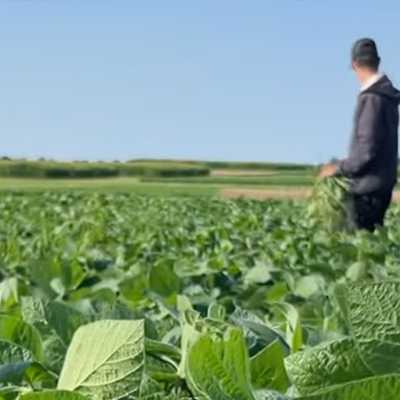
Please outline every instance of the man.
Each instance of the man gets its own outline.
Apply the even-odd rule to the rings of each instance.
[[[393,189],[397,181],[398,153],[398,135],[400,92],[394,88],[387,76],[379,73],[380,58],[375,42],[371,39],[359,39],[352,48],[352,67],[361,85],[361,91],[359,95],[354,120],[354,128],[348,158],[343,160],[336,164],[329,164],[323,167],[320,174],[322,177],[339,176],[350,178],[351,182],[351,187],[347,202],[347,206],[349,222],[351,228],[373,231],[376,226],[382,226],[385,214],[390,204]]]

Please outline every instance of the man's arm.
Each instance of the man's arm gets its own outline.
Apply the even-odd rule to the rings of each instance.
[[[382,116],[382,100],[377,94],[364,94],[362,100],[361,111],[357,127],[356,138],[356,145],[352,146],[351,152],[348,158],[341,161],[338,166],[337,175],[341,175],[350,178],[360,176],[370,165],[376,158],[380,141],[380,135],[379,128]]]

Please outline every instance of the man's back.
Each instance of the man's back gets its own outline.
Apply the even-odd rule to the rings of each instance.
[[[398,149],[398,135],[400,92],[394,88],[391,82],[386,76],[382,76],[377,82],[360,93],[355,115],[354,128],[351,144],[349,157],[341,163],[340,168],[343,175],[352,178],[352,192],[362,194],[391,191],[396,183],[397,179]]]

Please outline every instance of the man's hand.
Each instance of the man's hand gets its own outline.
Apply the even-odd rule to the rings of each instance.
[[[337,167],[338,168],[336,164],[325,164],[321,169],[319,176],[322,178],[331,177],[335,175],[337,171]]]

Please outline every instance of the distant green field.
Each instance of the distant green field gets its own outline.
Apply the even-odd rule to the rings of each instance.
[[[203,196],[210,196],[216,193],[218,188],[206,185],[182,184],[159,182],[161,183],[142,183],[136,178],[131,178],[126,177],[122,178],[84,179],[34,179],[12,178],[0,178],[0,191],[5,192],[32,192],[55,191],[85,191],[108,192],[130,192],[139,194],[160,195],[180,195],[185,196],[190,195]]]

